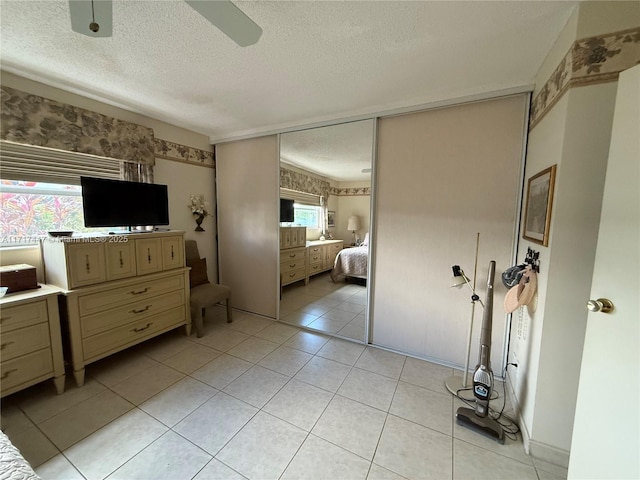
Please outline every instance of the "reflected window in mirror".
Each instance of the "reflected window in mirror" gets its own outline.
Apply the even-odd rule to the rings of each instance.
[[[322,207],[316,206],[298,204],[294,204],[294,220],[293,224],[297,226],[304,226],[308,228],[321,229],[322,227],[321,215]]]

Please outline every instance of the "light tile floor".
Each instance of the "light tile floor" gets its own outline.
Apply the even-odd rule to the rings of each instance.
[[[69,381],[65,393],[57,396],[50,381],[2,399],[2,428],[44,479],[199,479],[457,479],[475,478],[550,480],[566,478],[566,470],[535,461],[524,453],[520,438],[501,445],[455,423],[454,412],[462,403],[445,391],[444,381],[454,370],[431,363],[238,312],[232,324],[226,324],[224,308],[209,309],[203,338],[185,337],[182,328],[88,366],[85,386],[78,388]]]
[[[280,317],[281,321],[291,324],[342,337],[364,342],[365,328],[365,311],[367,300],[367,292],[363,280],[351,279],[345,282],[344,278],[334,283],[327,272],[311,277],[308,286],[301,281],[284,287],[280,304]]]

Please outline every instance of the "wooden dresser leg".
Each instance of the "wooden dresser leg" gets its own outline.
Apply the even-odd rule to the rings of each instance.
[[[74,376],[77,386],[83,386],[84,383],[85,371],[84,367],[79,370],[76,370],[73,372]]]
[[[53,379],[57,394],[61,394],[64,392],[65,384],[65,376],[63,373],[63,375],[56,377]]]

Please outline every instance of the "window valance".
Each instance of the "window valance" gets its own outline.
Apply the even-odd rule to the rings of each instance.
[[[290,190],[312,194],[322,197],[326,200],[330,196],[331,186],[329,182],[312,176],[301,173],[282,167],[280,167],[280,186]]]
[[[2,99],[0,139],[14,142],[115,159],[151,166],[155,165],[155,150],[153,129],[110,117],[94,112],[17,90],[6,86],[1,86]]]

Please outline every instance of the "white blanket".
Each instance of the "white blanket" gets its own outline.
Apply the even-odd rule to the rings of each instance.
[[[362,246],[360,247],[346,248],[340,251],[336,257],[333,270],[331,272],[331,279],[335,282],[339,275],[345,276],[363,278],[367,279],[368,251],[368,246]]]
[[[0,480],[40,480],[40,476],[37,476],[29,464],[22,456],[17,448],[12,444],[7,436],[2,432],[0,432]]]

